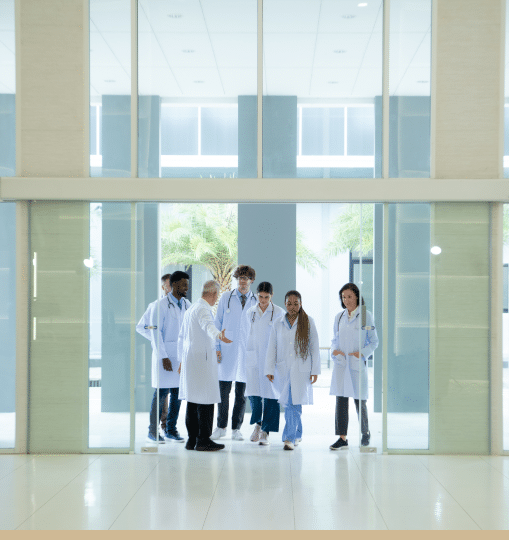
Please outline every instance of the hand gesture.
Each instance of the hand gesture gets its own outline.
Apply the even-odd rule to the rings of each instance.
[[[274,375],[271,375],[267,374],[266,376],[269,380],[272,384],[274,380]]]
[[[357,351],[355,352],[349,353],[349,356],[353,356],[357,358],[359,358],[359,351]]]
[[[340,355],[344,356],[344,357],[346,356],[344,352],[340,350],[334,350],[332,354],[335,356]]]
[[[311,384],[314,384],[317,380],[318,375],[311,375],[310,378]]]
[[[232,341],[225,337],[225,329],[223,329],[220,335],[219,340],[227,344],[232,343]]]

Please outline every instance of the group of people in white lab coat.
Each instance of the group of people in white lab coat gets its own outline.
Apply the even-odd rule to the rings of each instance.
[[[214,442],[227,434],[229,395],[235,381],[235,398],[232,415],[232,440],[243,440],[241,429],[247,396],[252,407],[251,424],[255,426],[249,440],[268,446],[270,432],[279,432],[280,404],[285,408],[285,423],[282,436],[284,450],[293,450],[302,440],[302,405],[313,403],[312,385],[320,373],[320,355],[318,335],[314,321],[304,310],[300,293],[294,290],[285,293],[285,310],[272,302],[273,288],[269,282],[260,282],[256,295],[249,289],[255,278],[255,269],[242,264],[233,272],[239,287],[223,294],[219,301],[215,318],[212,311],[219,295],[219,285],[213,281],[205,283],[201,299],[191,305],[185,297],[189,284],[189,276],[183,272],[175,272],[169,279],[170,292],[159,303],[159,319],[154,321],[157,303],[151,304],[137,327],[138,331],[150,339],[153,346],[153,385],[155,389],[151,409],[148,440],[152,442],[184,441],[176,429],[176,417],[181,399],[187,400],[186,423],[188,434],[186,449],[205,451],[221,450],[225,446]],[[370,437],[367,414],[367,369],[360,369],[377,346],[378,341],[371,314],[360,308],[363,303],[355,284],[349,282],[340,290],[340,301],[343,309],[334,320],[331,356],[334,363],[330,393],[336,396],[336,433],[339,437],[330,450],[347,449],[348,399],[353,397],[361,419],[362,445],[369,445]],[[163,438],[159,435],[157,424],[168,393],[170,400]],[[212,433],[214,403],[218,403],[217,426]],[[171,405],[174,396],[179,405]],[[359,336],[363,345],[359,348]]]

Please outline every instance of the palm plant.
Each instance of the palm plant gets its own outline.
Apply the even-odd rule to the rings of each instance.
[[[328,244],[326,251],[326,257],[332,257],[336,256],[340,253],[345,253],[349,251],[365,256],[372,252],[373,248],[373,228],[374,208],[374,204],[348,204],[344,211],[335,218],[331,223],[332,233],[332,239]],[[361,210],[362,212],[362,235],[360,234],[361,218]]]
[[[221,293],[231,288],[232,272],[237,264],[238,254],[238,213],[236,204],[175,204],[173,215],[163,218],[161,230],[162,252],[162,265],[181,264],[187,267],[194,265],[201,265],[208,269],[221,288]],[[308,270],[323,266],[321,260],[310,248],[305,245],[302,232],[297,229],[297,264]]]

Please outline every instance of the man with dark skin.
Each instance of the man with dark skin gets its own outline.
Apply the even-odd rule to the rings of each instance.
[[[175,271],[171,276],[169,282],[171,289],[167,296],[158,302],[159,318],[155,351],[156,357],[153,362],[152,369],[152,386],[156,389],[152,401],[148,439],[155,443],[157,438],[155,431],[157,399],[161,408],[169,393],[170,397],[167,420],[164,430],[164,437],[166,441],[185,442],[179,434],[176,427],[181,402],[178,398],[179,384],[179,362],[177,356],[177,346],[178,336],[184,315],[191,304],[186,298],[189,287],[189,275],[181,271]],[[159,388],[159,398],[157,398],[157,388]]]

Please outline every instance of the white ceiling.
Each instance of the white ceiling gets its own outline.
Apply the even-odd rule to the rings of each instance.
[[[330,98],[371,97],[382,93],[382,0],[364,0],[367,6],[361,7],[362,0],[264,0],[264,93],[272,95],[296,95],[303,98]],[[256,94],[257,26],[257,0],[139,0],[139,89],[141,94],[152,94],[170,98],[193,97],[234,97],[245,94]],[[90,0],[91,95],[129,94],[131,73],[130,0]],[[391,0],[390,92],[399,95],[430,95],[430,14],[431,0]],[[13,92],[15,84],[13,0],[0,0],[0,92]]]

